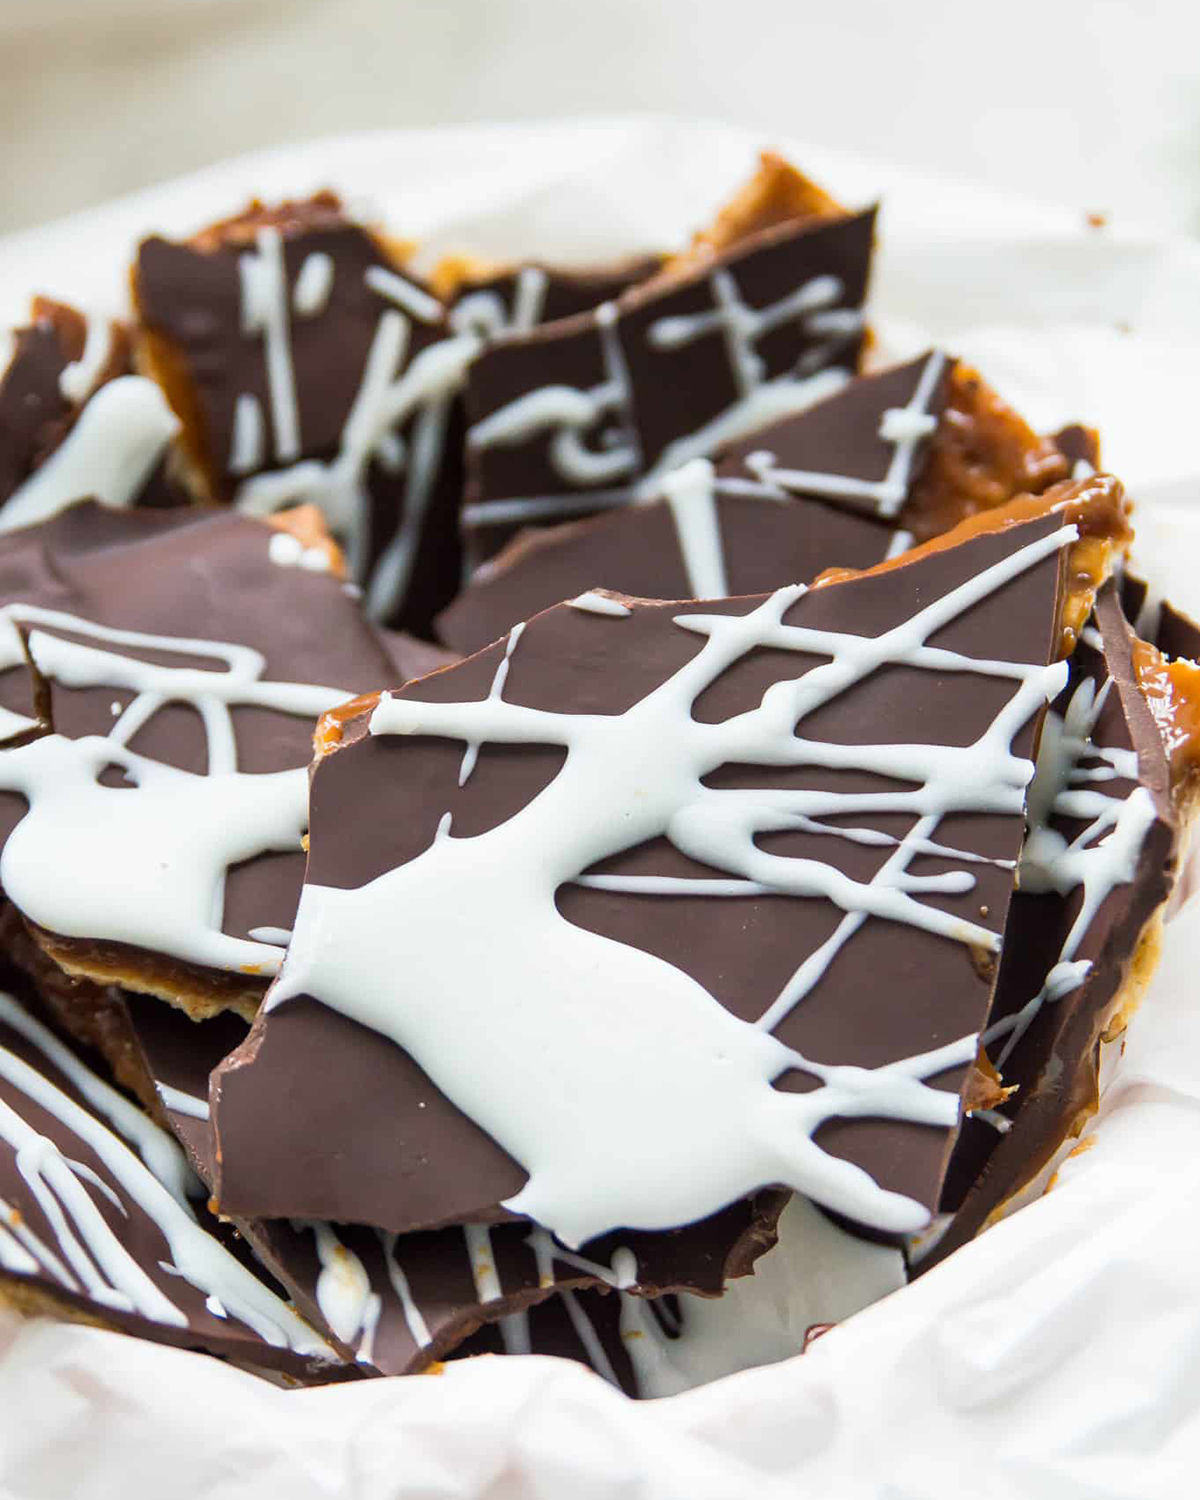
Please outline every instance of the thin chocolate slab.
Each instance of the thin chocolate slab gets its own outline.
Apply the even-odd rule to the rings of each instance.
[[[811,404],[857,367],[864,331],[862,315],[873,235],[874,212],[828,220],[791,221],[759,232],[693,267],[658,277],[594,311],[496,342],[474,364],[467,378],[468,484],[463,520],[471,562],[492,556],[520,526],[586,515],[628,502],[630,488],[646,477],[719,449],[755,427]]]
[[[281,956],[279,931],[290,927],[300,886],[312,728],[320,710],[394,675],[394,669],[338,577],[295,565],[295,540],[260,522],[223,511],[123,512],[85,503],[36,528],[0,538],[0,604],[12,630],[0,682],[6,704],[55,732],[0,756],[1,882],[57,961],[94,979],[147,989],[198,1011],[256,1003]],[[32,688],[24,649],[37,667]]]
[[[336,1366],[334,1351],[230,1245],[230,1241],[204,1207],[204,1192],[174,1141],[12,996],[0,993],[0,1298],[32,1312],[53,1311],[158,1341],[226,1355],[305,1378],[329,1378]]]
[[[87,496],[115,505],[173,506],[182,502],[183,496],[168,471],[167,448],[177,426],[157,386],[132,374],[129,334],[123,324],[100,316],[89,317],[63,304],[35,297],[30,324],[13,332],[11,357],[0,375],[0,532],[35,523]]]
[[[64,439],[90,392],[105,380],[129,372],[129,339],[121,327],[101,319],[93,330],[85,316],[62,304],[35,299],[30,324],[14,331],[11,358],[0,376],[0,502],[1,506]],[[91,349],[86,366],[81,362],[91,336]]]
[[[809,583],[828,565],[867,568],[908,543],[893,527],[936,436],[955,362],[933,352],[886,372],[854,379],[829,398],[734,445],[719,463],[711,485],[699,471],[664,479],[658,495],[592,519],[523,533],[481,568],[436,622],[439,636],[458,651],[479,650],[515,623],[561,600],[575,598],[597,587],[642,598],[686,598],[759,593],[790,583]]]
[[[222,1203],[228,1212],[372,1222],[400,1231],[524,1211],[571,1243],[614,1229],[685,1224],[768,1182],[794,1186],[877,1230],[922,1221],[936,1205],[975,1035],[987,1017],[1021,832],[1027,758],[1060,642],[1060,584],[1069,508],[1061,507],[847,582],[698,606],[626,600],[622,616],[556,607],[488,650],[389,699],[344,721],[342,743],[315,768],[308,880],[283,977],[243,1047],[213,1075]],[[783,1146],[760,1158],[736,1122],[758,1117],[737,1080],[756,1048],[781,1086],[752,1096],[789,1119],[788,1141],[814,1139],[795,1160]],[[875,1092],[876,1072],[902,1063],[914,1076],[902,1102]],[[300,1107],[312,1128],[285,1145],[263,1123]],[[733,1059],[724,1089],[708,1076],[708,1046]],[[1076,507],[1109,503],[1112,483],[1099,481]],[[429,1039],[443,1024],[455,1028],[448,1052]],[[1001,762],[978,759],[1000,733]],[[877,1007],[881,973],[895,1002]],[[539,1164],[547,1145],[561,1169]],[[651,1127],[662,1108],[676,1123]]]
[[[388,1374],[414,1373],[448,1354],[481,1323],[510,1316],[563,1289],[615,1284],[642,1297],[682,1289],[714,1296],[730,1276],[745,1275],[758,1255],[771,1247],[783,1196],[765,1192],[683,1232],[630,1236],[620,1244],[605,1241],[592,1246],[587,1260],[569,1255],[542,1230],[532,1234],[529,1225],[478,1225],[399,1237],[369,1227],[297,1220],[237,1219],[237,1227],[264,1265],[288,1290],[301,1312],[364,1370]],[[244,1037],[246,1025],[230,1014],[197,1024],[148,997],[111,992],[169,1121],[202,1180],[212,1185],[218,1172],[208,1114],[209,1075]]]
[[[1100,1040],[1126,1008],[1133,1008],[1154,957],[1141,946],[1173,886],[1179,822],[1172,806],[1168,757],[1132,664],[1133,639],[1112,580],[1097,597],[1094,626],[1074,653],[1071,679],[1046,719],[1030,801],[1030,825],[985,1045],[1006,1086],[1018,1091],[989,1115],[965,1128],[948,1180],[945,1207],[956,1215],[923,1266],[935,1264],[979,1231],[992,1214],[1031,1180],[1095,1107]]]
[[[272,211],[260,207],[183,243],[152,236],[140,245],[133,282],[147,364],[161,379],[185,426],[185,440],[207,495],[258,515],[298,501],[319,505],[344,548],[374,619],[420,630],[456,589],[460,568],[456,517],[461,439],[453,396],[478,339],[452,336],[441,303],[399,265],[383,241],[344,215],[335,199],[326,196]]]

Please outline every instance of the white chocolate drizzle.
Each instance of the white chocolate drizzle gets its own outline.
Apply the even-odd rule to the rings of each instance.
[[[745,460],[745,466],[762,483],[780,492],[814,494],[834,499],[864,502],[884,519],[894,517],[907,499],[913,464],[920,443],[936,430],[937,418],[928,411],[945,366],[945,356],[938,350],[929,355],[909,402],[903,408],[889,408],[882,415],[877,437],[895,447],[883,480],[871,481],[844,475],[778,467],[774,454],[766,451],[751,453]]]
[[[139,376],[123,376],[104,384],[86,404],[64,442],[15,490],[0,510],[0,533],[43,522],[81,499],[94,498],[114,507],[126,507],[134,501],[179,426],[156,383]]]
[[[716,500],[713,464],[708,459],[697,458],[662,479],[661,492],[671,512],[692,597],[699,599],[722,597],[728,593],[722,535]]]
[[[106,1179],[68,1157],[56,1143],[37,1132],[8,1100],[0,1100],[0,1136],[16,1154],[18,1169],[55,1235],[57,1251],[45,1245],[5,1203],[0,1212],[9,1239],[0,1241],[0,1258],[8,1269],[30,1274],[38,1269],[67,1291],[87,1296],[99,1305],[179,1328],[188,1327],[187,1317],[134,1260],[99,1211],[87,1188],[95,1185],[126,1214],[137,1208],[159,1227],[170,1259],[161,1266],[182,1278],[273,1347],[288,1347],[300,1354],[332,1359],[333,1351],[298,1315],[223,1248],[196,1220],[178,1186],[189,1174],[179,1147],[64,1048],[55,1037],[6,996],[0,995],[0,1018],[38,1048],[97,1113],[91,1113],[9,1049],[0,1044],[0,1079],[56,1119],[100,1159]],[[99,1117],[100,1113],[140,1148],[141,1158]],[[155,1150],[148,1157],[144,1142],[155,1140]]]
[[[971,889],[969,867],[931,878],[909,874],[908,863],[948,813],[967,811],[1020,816],[1033,765],[1012,752],[1013,737],[1061,688],[1067,668],[977,658],[927,644],[928,638],[1078,536],[1069,525],[1024,545],[875,638],[784,624],[803,587],[782,588],[747,615],[678,614],[674,623],[705,638],[698,654],[640,702],[618,715],[560,713],[512,704],[500,697],[446,705],[382,696],[370,720],[371,734],[434,735],[467,743],[561,745],[567,758],[549,786],[505,822],[473,838],[453,838],[446,818],[424,853],[358,889],[305,886],[289,951],[267,1010],[305,993],[397,1042],[450,1098],[526,1169],[530,1180],[505,1206],[549,1228],[569,1247],[620,1226],[655,1230],[690,1222],[767,1183],[781,1182],[872,1227],[909,1232],[927,1221],[921,1205],[874,1182],[865,1171],[822,1150],[811,1137],[827,1118],[869,1115],[953,1128],[959,1096],[923,1081],[975,1056],[975,1035],[872,1070],[807,1059],[769,1034],[820,978],[835,954],[871,915],[994,952],[997,935],[920,898]],[[556,909],[555,892],[606,858],[662,835],[690,858],[784,895],[822,898],[844,913],[832,937],[811,953],[756,1025],[740,1021],[690,976],[653,955],[572,925]],[[894,664],[938,673],[982,675],[1015,684],[989,728],[971,745],[836,744],[802,738],[804,720],[882,667]],[[756,845],[756,835],[807,819],[884,812],[910,814],[915,823],[869,881],[857,881],[820,861],[772,855]],[[693,719],[691,704],[723,672],[757,646],[812,653],[822,662],[769,688],[758,706],[713,725]],[[701,778],[730,762],[873,772],[902,784],[889,791],[712,789]],[[780,1093],[771,1082],[796,1067],[821,1080],[811,1093]],[[402,978],[386,958],[399,942],[407,955]],[[487,974],[488,1004],[475,1004],[480,974]]]
[[[260,334],[263,338],[275,457],[281,462],[295,461],[301,450],[298,406],[291,350],[286,272],[280,231],[274,226],[264,226],[256,232],[256,253],[246,253],[239,257],[242,332],[247,335]]]
[[[298,850],[307,824],[307,766],[262,775],[239,772],[231,708],[250,704],[301,717],[314,717],[347,697],[345,689],[261,680],[266,658],[247,646],[104,628],[62,612],[17,604],[0,611],[0,670],[20,665],[24,657],[17,624],[26,629],[30,656],[43,677],[71,688],[109,686],[135,695],[107,734],[71,740],[53,732],[0,755],[0,788],[24,794],[30,805],[0,853],[0,879],[7,895],[29,919],[59,935],[130,944],[214,969],[274,974],[283,955],[279,946],[225,935],[221,930],[225,876],[232,865],[271,851]],[[203,723],[208,749],[207,774],[198,776],[128,750],[129,741],[163,705],[172,702],[191,704]],[[222,663],[216,668],[160,666],[103,646],[195,655]],[[125,785],[106,787],[98,778],[111,765],[124,771]],[[52,632],[62,629],[96,644],[64,639]]]
[[[342,1242],[331,1224],[324,1222],[296,1222],[297,1229],[312,1231],[321,1268],[315,1290],[317,1304],[328,1327],[343,1344],[351,1346],[359,1339],[357,1357],[360,1362],[369,1362],[373,1352],[373,1342],[381,1311],[381,1298],[372,1288],[370,1278],[360,1257]]]
[[[210,1120],[210,1108],[208,1100],[192,1095],[173,1085],[156,1080],[155,1087],[165,1108],[173,1113],[204,1121]]]
[[[380,265],[371,265],[364,273],[365,285],[417,320],[431,324],[437,324],[444,316],[444,308],[440,302],[413,282]]]
[[[243,392],[238,395],[234,409],[231,444],[228,466],[232,474],[240,476],[250,473],[260,467],[264,459],[264,438],[262,409],[258,398],[252,393]]]
[[[627,617],[632,614],[631,608],[616,599],[599,591],[591,590],[580,595],[568,602],[571,607],[584,612],[613,617]]]
[[[85,337],[84,346],[79,359],[67,364],[59,374],[59,390],[64,399],[77,406],[82,405],[95,387],[113,352],[113,325],[107,317],[92,315],[85,318]]]
[[[319,316],[327,307],[335,276],[335,266],[332,257],[324,252],[311,252],[305,258],[296,279],[293,290],[293,307],[298,317],[309,318]]]

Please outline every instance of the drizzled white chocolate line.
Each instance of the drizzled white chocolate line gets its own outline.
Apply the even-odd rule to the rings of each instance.
[[[187,1316],[136,1263],[98,1209],[87,1188],[97,1188],[126,1215],[141,1211],[159,1227],[169,1259],[160,1263],[202,1293],[223,1315],[241,1322],[269,1345],[308,1355],[333,1359],[333,1350],[284,1303],[199,1225],[180,1187],[191,1177],[178,1145],[80,1061],[7,995],[0,994],[0,1020],[40,1050],[87,1102],[94,1114],[0,1043],[0,1077],[12,1093],[0,1101],[0,1137],[15,1154],[19,1172],[53,1232],[58,1249],[48,1246],[9,1204],[0,1204],[0,1264],[23,1275],[43,1274],[69,1292],[87,1297],[98,1305],[178,1328],[188,1327]],[[56,1119],[96,1155],[106,1174],[101,1178],[31,1126],[11,1101],[19,1093]],[[140,1159],[100,1116],[140,1147]]]
[[[314,717],[348,696],[344,689],[261,680],[266,658],[248,646],[107,628],[55,610],[17,604],[0,610],[0,672],[25,662],[18,625],[27,632],[28,651],[42,677],[72,688],[107,686],[136,694],[107,733],[73,740],[52,733],[0,754],[0,788],[23,793],[30,805],[0,853],[0,879],[7,895],[30,920],[61,936],[120,942],[213,968],[273,974],[281,959],[278,946],[228,936],[221,931],[226,872],[234,865],[268,852],[298,850],[307,824],[307,767],[257,775],[239,772],[231,708],[251,704],[302,717]],[[202,722],[208,750],[207,775],[190,773],[130,751],[127,744],[160,708],[171,702],[190,704]],[[225,668],[163,667],[103,646],[172,652],[222,661]],[[32,721],[6,711],[0,725],[7,735],[32,726]],[[122,769],[126,784],[114,789],[98,780],[109,765]],[[98,645],[63,639],[51,630],[66,630]]]
[[[127,507],[136,498],[179,425],[156,384],[139,376],[123,376],[106,383],[87,401],[65,441],[15,490],[0,510],[0,533],[43,522],[81,499],[92,497],[114,507]]]
[[[302,894],[292,943],[268,1010],[303,992],[392,1039],[530,1174],[525,1188],[505,1204],[575,1245],[619,1226],[654,1229],[692,1222],[767,1183],[780,1182],[875,1228],[910,1231],[928,1218],[918,1202],[880,1187],[860,1168],[825,1153],[811,1138],[823,1120],[866,1115],[953,1127],[959,1097],[922,1081],[974,1057],[975,1036],[872,1070],[807,1059],[769,1035],[870,914],[995,952],[996,934],[918,899],[972,888],[969,867],[931,878],[912,876],[906,866],[947,814],[965,810],[1020,816],[1033,766],[1012,752],[1012,738],[1061,686],[1067,669],[976,658],[925,643],[929,637],[1078,536],[1070,525],[1021,547],[876,638],[783,624],[803,587],[782,588],[746,616],[681,613],[675,623],[706,638],[696,657],[621,715],[568,714],[513,705],[500,698],[445,705],[382,697],[369,722],[372,734],[436,735],[465,742],[562,745],[567,759],[550,785],[504,823],[474,838],[456,839],[444,818],[435,842],[412,861],[352,891],[308,884]],[[807,958],[757,1025],[742,1023],[690,976],[654,956],[572,925],[556,911],[555,892],[612,855],[663,834],[690,858],[783,894],[825,898],[845,913],[832,937]],[[836,744],[802,738],[804,719],[879,669],[891,665],[1009,680],[1015,688],[983,735],[968,746]],[[891,811],[915,814],[915,823],[870,881],[860,882],[819,861],[768,854],[755,836],[809,819]],[[758,706],[715,725],[695,721],[690,707],[704,689],[756,646],[811,653],[821,664],[769,688]],[[701,778],[725,762],[870,771],[907,787],[871,792],[712,789]],[[812,1092],[788,1095],[770,1087],[775,1077],[797,1066],[822,1080]],[[407,954],[402,982],[387,957],[399,942]],[[473,1002],[486,973],[488,1005]]]
[[[329,462],[309,458],[273,472],[251,474],[239,487],[235,503],[244,513],[264,516],[290,504],[309,503],[321,508],[330,529],[345,546],[350,573],[364,586],[366,612],[377,620],[390,616],[402,601],[412,570],[442,458],[450,403],[482,341],[472,333],[444,339],[427,346],[406,365],[413,317],[434,322],[441,313],[441,304],[400,275],[374,265],[363,274],[367,285],[396,304],[381,314],[354,401],[343,425],[338,454]],[[290,424],[297,402],[286,324],[286,278],[281,255],[274,250],[276,230],[260,230],[258,257],[243,257],[243,331],[263,335],[276,432],[275,456],[284,462],[296,459],[301,450],[299,428]],[[367,469],[376,457],[392,472],[407,471],[405,491],[396,528],[373,568],[367,566],[372,546],[370,498],[366,490]],[[413,428],[407,444],[397,430],[415,413]],[[280,421],[287,444],[280,442]],[[282,323],[274,313],[282,305]]]

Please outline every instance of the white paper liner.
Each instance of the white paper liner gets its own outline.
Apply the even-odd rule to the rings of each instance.
[[[544,1358],[468,1360],[433,1376],[303,1391],[283,1391],[213,1360],[98,1331],[0,1315],[0,1490],[19,1496],[238,1497],[572,1497],[721,1500],[736,1496],[901,1499],[1141,1500],[1194,1493],[1200,1442],[1200,1005],[1195,1003],[1200,903],[1168,926],[1163,965],[1133,1026],[1084,1149],[1064,1162],[1055,1187],[916,1283],[842,1324],[801,1357],[658,1402],[632,1403],[581,1366]],[[183,233],[259,194],[268,197],[332,185],[401,232],[442,248],[586,259],[679,242],[747,171],[758,144],[778,144],[852,206],[886,195],[872,313],[888,356],[918,351],[934,339],[981,364],[987,377],[1042,427],[1077,418],[1102,426],[1106,461],[1142,503],[1137,557],[1172,600],[1200,615],[1200,245],[1088,225],[1076,214],[703,122],[627,119],[379,133],[261,153],[0,242],[0,325],[21,320],[33,290],[119,311],[130,247],[148,229]]]

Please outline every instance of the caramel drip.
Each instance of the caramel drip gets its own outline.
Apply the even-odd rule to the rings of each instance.
[[[318,760],[340,747],[346,726],[352,721],[369,713],[376,707],[381,696],[380,690],[354,697],[321,715],[317,722],[313,739],[315,753]]]
[[[1096,591],[1110,574],[1114,552],[1126,553],[1134,537],[1128,519],[1131,508],[1120,482],[1110,475],[1099,475],[1058,484],[1039,495],[1022,495],[1001,506],[973,514],[953,528],[867,570],[826,569],[812,586],[823,587],[891,571],[930,555],[1057,511],[1079,528],[1080,536],[1068,549],[1066,584],[1062,608],[1062,657],[1069,656],[1092,609]]]
[[[966,518],[995,508],[1024,493],[1038,493],[1070,476],[1070,463],[1050,438],[1038,435],[974,370],[957,361],[949,381],[946,406],[930,444],[923,470],[914,485],[898,524],[920,542],[949,529]]]
[[[1200,767],[1200,665],[1184,658],[1170,660],[1150,642],[1139,639],[1133,642],[1132,659],[1135,675],[1162,737],[1169,758],[1172,792],[1177,795],[1194,780]]]

